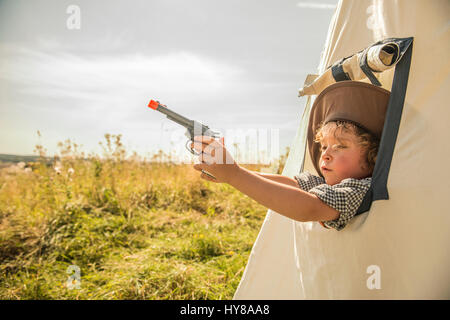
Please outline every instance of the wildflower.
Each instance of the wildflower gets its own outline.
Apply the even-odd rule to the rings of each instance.
[[[54,168],[54,169],[57,174],[61,174],[61,162],[56,162]]]
[[[73,174],[75,172],[73,168],[69,168],[67,172],[68,172],[69,175]]]

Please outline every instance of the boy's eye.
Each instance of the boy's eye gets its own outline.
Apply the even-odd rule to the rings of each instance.
[[[333,148],[333,150],[346,148],[346,146],[344,145],[338,144],[334,144],[336,145],[332,145],[331,148],[332,150]],[[327,146],[323,145],[324,146],[321,146],[320,150],[323,151],[327,149]]]

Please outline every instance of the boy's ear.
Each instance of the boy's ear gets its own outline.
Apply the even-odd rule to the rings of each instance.
[[[368,159],[368,150],[364,150],[361,155],[360,162],[360,169],[364,171],[364,170],[368,170],[370,167],[370,165]]]
[[[370,164],[367,158],[367,153],[366,156],[364,158],[360,167],[363,171],[367,171],[366,170],[370,172],[371,175],[373,173],[373,169],[374,169]]]

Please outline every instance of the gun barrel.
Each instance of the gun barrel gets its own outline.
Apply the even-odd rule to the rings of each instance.
[[[199,122],[187,118],[171,110],[164,105],[161,104],[157,101],[151,100],[148,106],[149,107],[162,113],[166,115],[168,119],[169,119],[183,126],[187,129],[187,134],[191,140],[194,138],[194,134],[197,134],[195,130],[199,130],[198,135],[206,135],[214,137],[218,136],[218,133],[211,130],[208,126],[204,125]]]
[[[171,110],[157,101],[151,100],[148,106],[153,109],[158,111],[166,115],[169,119],[174,121],[187,128],[189,127],[193,127],[194,123],[194,121],[187,118]]]

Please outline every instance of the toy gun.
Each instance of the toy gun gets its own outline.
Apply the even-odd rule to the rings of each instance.
[[[194,142],[194,136],[210,136],[214,138],[219,138],[221,133],[213,131],[207,126],[197,121],[189,119],[171,110],[166,106],[161,104],[157,101],[151,100],[147,106],[162,113],[166,115],[168,119],[169,119],[185,127],[187,130],[185,135],[189,138],[185,146],[188,151],[195,155],[200,155],[195,150],[187,146],[189,142]],[[211,177],[215,179],[216,178],[202,169],[202,172]]]

